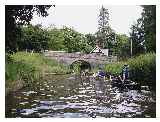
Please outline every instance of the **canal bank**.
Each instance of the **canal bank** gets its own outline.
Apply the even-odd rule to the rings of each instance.
[[[6,90],[6,95],[10,92],[15,91],[22,88],[22,87],[31,85],[35,82],[39,80],[44,79],[46,74],[66,74],[70,73],[70,69],[66,66],[62,64],[57,63],[56,61],[45,58],[42,54],[36,53],[17,52],[11,55],[6,55],[6,59],[5,74],[6,80],[5,84]]]
[[[151,86],[149,87],[153,89],[152,90],[156,91],[156,54],[154,53],[149,53],[145,54],[142,54],[138,56],[131,58],[127,60],[115,63],[110,64],[106,64],[105,67],[105,71],[107,72],[111,72],[113,74],[121,74],[123,66],[126,64],[129,66],[129,77],[131,80],[136,82],[140,84],[141,85],[146,85]]]
[[[60,64],[53,60],[45,58],[42,54],[36,53],[17,52],[12,55],[8,56],[6,56],[6,94],[7,94],[12,91],[16,91],[24,86],[32,85],[35,82],[39,80],[44,79],[46,75],[65,74],[67,74],[71,72],[70,68],[66,65]],[[126,61],[110,64],[106,64],[105,67],[105,72],[110,72],[113,74],[120,74],[122,70],[122,68],[124,64],[128,64],[129,65],[129,69],[130,75],[131,80],[135,81],[145,86],[147,85],[151,86],[153,90],[155,90],[156,76],[155,53],[148,53],[148,54],[137,56],[139,57],[132,58]],[[77,74],[80,70],[80,67],[78,64],[74,66],[74,70]],[[98,68],[99,67],[96,67],[92,70],[91,75],[93,72],[97,72]]]

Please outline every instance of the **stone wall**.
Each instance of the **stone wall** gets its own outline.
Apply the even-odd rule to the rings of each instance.
[[[47,51],[49,52],[44,52],[44,55],[49,58],[52,59],[54,59],[61,63],[68,64],[69,64],[69,65],[78,60],[83,60],[89,62],[91,64],[102,64],[116,62],[117,60],[117,56],[108,56],[104,55],[101,53],[92,53],[88,54],[76,53],[68,53],[56,51]]]

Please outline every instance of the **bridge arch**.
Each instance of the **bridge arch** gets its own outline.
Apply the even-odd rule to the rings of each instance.
[[[85,70],[86,69],[91,70],[91,65],[88,61],[82,60],[77,60],[73,61],[70,65],[70,69],[74,70],[72,69],[74,69],[74,65],[79,64],[80,71],[81,70]]]

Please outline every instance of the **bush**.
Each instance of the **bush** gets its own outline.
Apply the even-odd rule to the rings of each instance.
[[[134,81],[136,81],[140,83],[142,85],[149,85],[153,87],[155,87],[156,83],[156,54],[154,53],[146,53],[148,54],[144,54],[137,57],[132,58],[126,61],[116,63],[112,64],[106,64],[105,66],[105,70],[106,72],[110,72],[114,74],[117,73],[121,73],[123,65],[126,64],[130,65],[129,66],[130,79]]]
[[[128,63],[130,66],[130,73],[131,79],[135,81],[139,81],[141,84],[148,85],[155,87],[156,85],[156,57],[155,53],[149,53],[145,55],[141,55],[137,57],[134,59],[128,61]]]
[[[33,85],[31,84],[38,80],[43,76],[44,76],[43,73],[52,73],[65,74],[69,72],[68,67],[64,65],[60,64],[59,63],[55,61],[50,59],[46,59],[42,54],[36,53],[31,54],[31,53],[22,52],[18,52],[11,55],[7,55],[6,53],[6,73],[5,71],[6,79],[6,89],[11,89],[12,92],[12,90],[16,85],[19,80],[20,85],[21,83],[24,85]]]
[[[23,63],[35,68],[36,71],[39,72],[44,72],[42,71],[50,72],[58,72],[58,69],[60,73],[67,73],[68,71],[68,70],[67,66],[66,66],[55,61],[50,59],[45,58],[42,54],[36,53],[32,53],[32,54],[30,53],[22,52],[18,52],[14,54],[10,57],[12,57],[14,61],[19,62],[23,62]],[[55,68],[55,71],[54,70]]]

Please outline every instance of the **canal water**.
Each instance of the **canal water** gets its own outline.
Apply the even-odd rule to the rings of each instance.
[[[114,87],[112,87],[109,81],[97,80],[93,78],[89,77],[83,77],[81,78],[76,76],[60,75],[52,75],[48,76],[47,80],[43,80],[36,83],[29,87],[24,88],[6,96],[6,117],[21,117],[28,118],[37,117],[35,118],[44,117],[69,118],[102,118],[100,117],[108,118],[113,117],[118,118],[123,117],[127,118],[134,117],[156,117],[156,99],[155,92],[149,90],[146,85],[142,87],[145,89],[139,90],[135,90],[121,89]]]

